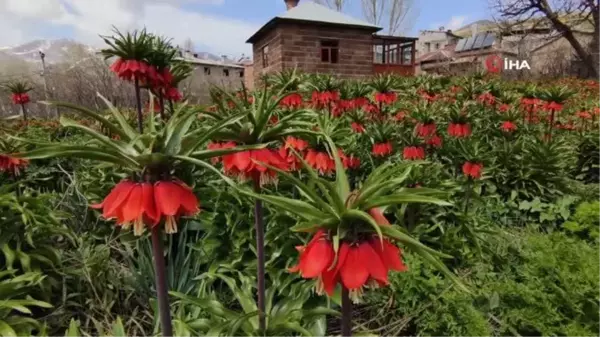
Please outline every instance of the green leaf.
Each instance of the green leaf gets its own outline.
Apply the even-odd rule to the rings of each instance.
[[[375,198],[367,202],[363,207],[366,209],[376,208],[377,207],[393,205],[409,203],[428,203],[437,205],[442,206],[452,206],[452,204],[446,201],[436,198],[423,195],[404,193],[399,193],[391,195]]]
[[[273,205],[281,208],[304,219],[309,220],[316,221],[327,217],[325,213],[306,202],[280,196],[259,194],[238,187],[239,192],[248,196],[262,200]]]
[[[102,134],[97,132],[94,130],[79,124],[76,122],[63,116],[60,117],[60,122],[63,126],[68,127],[72,127],[78,129],[116,151],[121,152],[125,155],[135,156],[140,154],[132,147],[128,144],[123,144],[119,141],[115,141]]]
[[[113,323],[112,328],[112,336],[119,337],[123,337],[127,336],[122,321],[120,317],[117,317],[116,321]]]
[[[0,320],[0,336],[6,337],[10,337],[17,336],[17,334],[14,329],[5,322],[6,321]]]
[[[81,336],[81,334],[79,328],[80,323],[74,319],[71,319],[69,326],[66,332],[65,333],[65,337],[77,337]]]
[[[96,95],[102,100],[103,100],[106,105],[116,119],[120,126],[120,128],[125,135],[127,135],[127,141],[134,139],[139,134],[128,122],[124,116],[114,105],[103,96],[99,93]]]
[[[337,151],[337,149],[332,139],[327,135],[325,135],[328,145],[335,162],[336,168],[336,184],[337,192],[341,199],[345,201],[348,197],[350,193],[350,188],[347,176],[341,160]]]
[[[346,221],[346,218],[351,218],[358,219],[369,224],[374,229],[378,236],[380,240],[381,244],[383,244],[383,234],[381,230],[381,226],[377,224],[375,220],[367,213],[361,210],[355,209],[350,209],[342,214],[342,219]]]
[[[196,117],[196,112],[192,111],[181,118],[178,123],[172,122],[174,123],[172,132],[168,132],[166,141],[165,152],[168,155],[174,155],[178,153],[181,148],[181,143],[184,136],[188,131],[192,123]],[[171,120],[174,121],[175,119]]]

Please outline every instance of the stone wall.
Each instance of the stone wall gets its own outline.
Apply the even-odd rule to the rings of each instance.
[[[242,83],[245,79],[245,73],[244,68],[209,65],[198,64],[194,64],[194,69],[191,75],[181,85],[182,93],[188,97],[192,103],[199,104],[205,104],[210,102],[210,97],[209,92],[211,86],[218,86],[230,90],[235,90],[241,88]]]
[[[261,75],[295,67],[302,71],[310,73],[333,73],[343,78],[363,78],[373,75],[373,59],[372,34],[365,30],[353,28],[308,25],[299,23],[282,23],[254,44],[254,76],[255,84]],[[321,61],[321,48],[320,44],[322,40],[337,40],[339,44],[339,54],[337,63],[327,63]],[[269,43],[269,66],[264,68],[262,62],[262,48]]]

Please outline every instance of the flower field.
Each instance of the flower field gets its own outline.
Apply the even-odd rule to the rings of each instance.
[[[98,93],[105,106],[96,111],[63,102],[29,102],[29,84],[18,81],[5,86],[23,118],[4,119],[0,125],[0,335],[110,335],[221,336],[426,335],[598,335],[599,229],[599,82],[565,78],[551,82],[510,82],[496,75],[476,74],[466,77],[399,77],[383,75],[361,81],[290,71],[265,76],[256,90],[229,92],[214,87],[209,106],[189,105],[177,85],[191,73],[189,66],[175,62],[175,50],[168,41],[143,31],[106,37],[105,57],[115,59],[110,70],[136,88],[137,106],[115,106]],[[61,108],[60,120],[45,120],[26,115],[28,104],[47,104]]]

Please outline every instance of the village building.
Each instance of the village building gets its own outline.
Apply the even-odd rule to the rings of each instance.
[[[382,28],[312,2],[295,0],[283,0],[287,8],[286,12],[273,18],[252,35],[247,41],[253,45],[252,77],[254,82],[263,75],[295,68],[306,73],[333,73],[342,78],[365,78],[380,73],[392,73],[409,76],[415,74],[415,48],[416,38],[394,36],[376,35]],[[250,72],[247,64],[246,73]]]

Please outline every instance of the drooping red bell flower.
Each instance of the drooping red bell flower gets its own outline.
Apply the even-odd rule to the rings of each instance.
[[[0,171],[9,172],[16,176],[20,175],[20,169],[27,166],[29,162],[28,160],[14,157],[9,155],[0,154]]]
[[[465,162],[462,167],[463,174],[468,177],[475,179],[479,179],[481,176],[481,171],[483,168],[483,164],[479,163],[469,162]]]
[[[133,223],[134,235],[139,236],[144,232],[145,226],[155,227],[163,218],[165,222],[165,232],[168,234],[177,233],[176,219],[181,216],[193,215],[199,212],[199,203],[191,188],[177,180],[158,181],[153,184],[149,182],[136,183],[125,179],[116,185],[102,202],[98,204],[91,205],[92,208],[104,210],[102,216],[106,219],[116,218],[118,225],[127,230]]]
[[[352,130],[357,133],[363,133],[365,130],[364,126],[361,124],[356,122],[352,122],[351,125]]]
[[[288,165],[285,159],[281,157],[279,151],[266,148],[263,149],[249,150],[226,155],[222,156],[224,170],[226,174],[236,177],[241,180],[246,180],[250,178],[254,179],[258,179],[261,186],[268,183],[277,181],[277,172],[267,167],[263,163],[285,171],[289,169]],[[222,148],[228,148],[235,147],[236,143],[230,142],[223,145]]]
[[[279,155],[285,160],[288,165],[289,169],[293,171],[300,169],[301,165],[301,161],[299,157],[293,153],[290,149],[297,151],[299,155],[303,155],[303,151],[308,147],[308,142],[299,138],[288,136],[285,141],[283,145],[279,148]]]
[[[589,112],[585,111],[581,111],[576,113],[576,116],[581,119],[584,120],[592,119],[592,115]]]
[[[425,143],[436,148],[438,148],[442,147],[442,139],[439,135],[435,134],[434,135],[426,139]]]
[[[439,97],[439,95],[431,94],[424,92],[422,93],[421,94],[421,98],[430,103],[436,101]]]
[[[355,169],[359,167],[360,167],[360,159],[351,155],[347,155],[340,149],[338,149],[338,154],[340,158],[345,169]]]
[[[297,93],[293,93],[285,96],[280,102],[280,106],[290,109],[294,109],[299,107],[303,104],[303,99],[301,95]]]
[[[125,60],[119,57],[109,68],[120,78],[127,81],[132,81],[136,79],[136,78],[143,81],[149,81],[156,80],[157,76],[157,72],[154,68],[144,61],[134,60]]]
[[[173,87],[169,87],[169,88],[165,90],[164,97],[165,99],[170,100],[174,102],[178,102],[182,100],[183,99],[183,95],[181,93],[177,88]]]
[[[335,171],[335,162],[333,158],[326,152],[321,151],[317,151],[313,149],[309,149],[306,154],[304,160],[305,158],[306,163],[323,175],[327,175]]]
[[[30,102],[30,98],[28,94],[26,93],[13,93],[11,96],[11,97],[13,104],[26,104]]]
[[[328,107],[330,103],[332,103],[338,100],[339,100],[339,93],[336,91],[329,91],[321,92],[315,91],[312,93],[311,100],[313,105],[317,108],[321,108]]]
[[[388,104],[393,104],[397,99],[397,94],[394,92],[379,92],[375,94],[375,102],[379,103]]]
[[[370,104],[369,100],[365,97],[357,97],[352,100],[352,108],[355,109],[360,109]]]
[[[416,146],[407,146],[409,147],[404,147],[403,152],[403,158],[406,160],[423,160],[425,157],[425,152],[423,148],[424,147]]]
[[[376,114],[380,112],[378,106],[372,104],[368,104],[363,107],[363,109],[364,111],[371,114]]]
[[[471,128],[469,124],[450,123],[447,130],[449,135],[454,137],[461,138],[467,137],[471,135]]]
[[[406,112],[404,111],[400,111],[394,115],[394,119],[397,121],[402,121],[404,120],[406,116]]]
[[[510,110],[511,106],[508,104],[501,104],[498,108],[499,111],[502,112],[506,112]]]
[[[496,97],[491,94],[492,93],[487,92],[482,94],[476,99],[479,101],[479,102],[485,105],[494,105],[496,101]]]
[[[308,143],[308,142],[302,139],[290,136],[288,136],[285,141],[284,145],[286,148],[290,148],[299,151],[303,151],[307,149],[309,144]]]
[[[341,242],[339,250],[336,258],[331,240],[324,231],[319,230],[305,247],[297,247],[300,253],[299,264],[289,269],[290,272],[298,272],[304,278],[317,278],[316,291],[320,294],[326,293],[331,296],[339,282],[350,291],[350,297],[356,302],[362,293],[364,286],[385,286],[389,284],[388,275],[389,270],[406,271],[407,267],[402,261],[400,249],[384,237],[383,244],[376,238],[355,242]]]
[[[372,155],[378,157],[383,157],[391,154],[393,150],[392,143],[389,141],[386,142],[378,143],[373,144],[372,151]]]
[[[210,150],[217,150],[223,148],[224,144],[217,142],[212,142],[212,141],[207,144],[207,149]],[[221,158],[217,156],[211,158],[211,163],[214,165],[220,162],[221,160]],[[233,147],[236,145],[231,146],[227,145],[227,147]]]
[[[503,132],[510,133],[516,130],[517,128],[516,124],[510,121],[504,121],[500,127],[500,128]]]
[[[418,123],[416,127],[417,133],[418,136],[424,138],[429,137],[435,134],[436,132],[436,124],[434,123],[429,123],[425,124],[421,123]]]
[[[543,108],[544,110],[557,112],[562,110],[563,106],[562,104],[552,101],[550,102],[548,102],[544,103]]]

